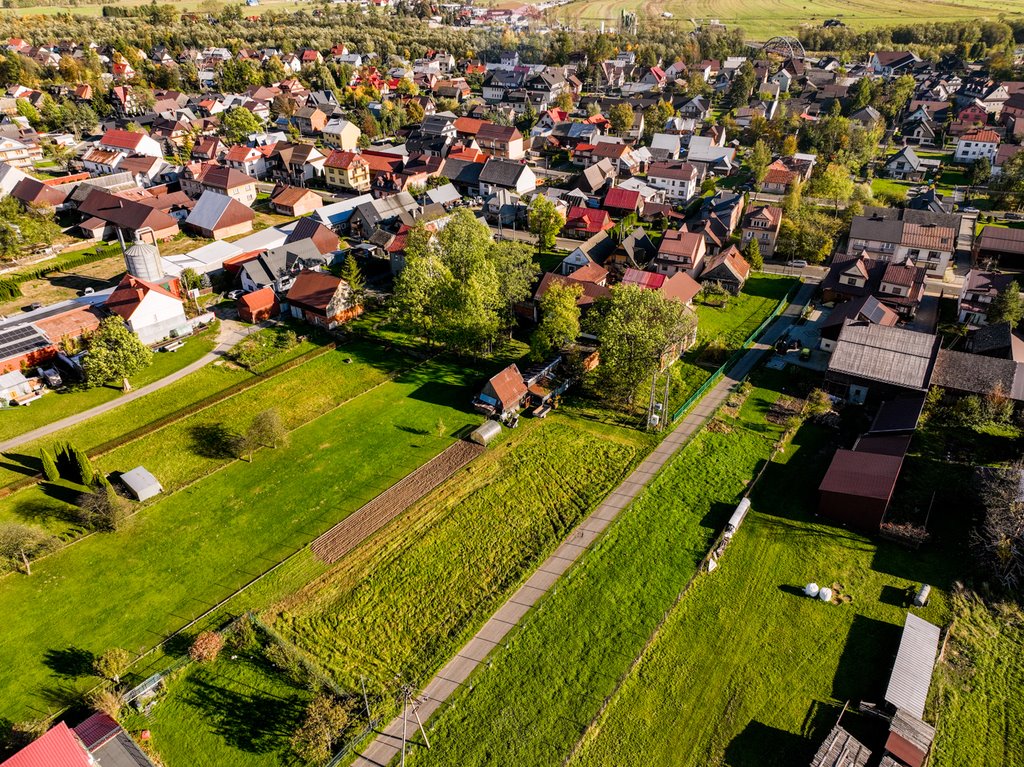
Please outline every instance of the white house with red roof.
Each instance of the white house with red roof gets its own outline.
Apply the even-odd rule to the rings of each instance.
[[[959,138],[954,154],[954,161],[960,163],[966,163],[970,164],[982,158],[986,159],[990,162],[994,162],[1000,143],[1000,136],[992,130],[983,129],[970,131]]]
[[[106,132],[97,144],[97,148],[106,152],[119,152],[163,158],[163,153],[160,143],[147,134],[119,129],[113,129]]]
[[[188,324],[181,299],[157,284],[143,280],[131,274],[125,276],[103,304],[104,309],[121,317],[143,343],[153,344],[171,336],[171,332]]]

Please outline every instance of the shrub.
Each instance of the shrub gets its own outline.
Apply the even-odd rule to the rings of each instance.
[[[72,453],[75,460],[77,473],[81,484],[88,486],[92,485],[95,478],[95,471],[91,461],[85,451],[77,447],[72,447]]]
[[[43,473],[46,479],[51,482],[55,482],[59,480],[60,476],[53,454],[47,449],[43,448],[40,453]]]
[[[101,482],[93,491],[81,494],[77,502],[77,509],[74,515],[77,522],[88,529],[94,530],[117,531],[128,517],[128,501],[117,494],[112,485],[105,478],[101,478]]]
[[[220,634],[210,631],[206,631],[199,634],[193,642],[188,653],[194,661],[201,663],[211,662],[215,660],[223,647],[224,641]]]
[[[124,696],[114,690],[104,688],[100,688],[89,693],[86,703],[95,711],[105,713],[113,719],[118,720],[125,703]]]
[[[309,762],[322,763],[331,757],[332,747],[349,722],[350,706],[328,695],[321,695],[314,698],[306,709],[304,721],[294,733],[291,740],[292,748],[299,757]]]
[[[119,682],[121,677],[131,664],[131,657],[127,650],[120,648],[110,648],[94,660],[93,669],[96,675],[109,680],[115,683]]]

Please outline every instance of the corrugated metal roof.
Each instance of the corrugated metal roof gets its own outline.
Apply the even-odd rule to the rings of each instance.
[[[864,498],[888,500],[891,496],[902,465],[903,455],[898,456],[867,452],[860,452],[840,449],[836,451],[828,470],[819,487],[819,491],[843,494]]]
[[[85,749],[65,723],[61,722],[47,732],[41,737],[4,762],[0,767],[92,767],[91,761]]]
[[[903,709],[919,719],[923,719],[926,701],[936,658],[941,631],[939,627],[924,620],[911,613],[907,613],[904,628],[889,684],[884,697],[886,701],[899,709]]]
[[[847,325],[841,330],[837,345],[829,362],[829,372],[837,372],[914,389],[924,389],[927,385],[936,339],[934,335],[893,327],[871,324],[867,325]]]

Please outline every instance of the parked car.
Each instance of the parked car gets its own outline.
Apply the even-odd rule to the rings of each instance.
[[[795,268],[804,268],[808,266],[808,261],[801,259],[797,259],[795,260],[791,260],[787,262],[787,266]]]
[[[242,290],[233,290],[227,293],[227,298],[231,300],[236,300],[242,297],[246,292]]]
[[[800,349],[801,345],[798,339],[789,339],[783,338],[776,342],[775,349],[777,354],[783,354]]]
[[[92,295],[95,293],[95,289],[91,287],[87,287],[83,289],[82,294],[87,296],[88,295]]]

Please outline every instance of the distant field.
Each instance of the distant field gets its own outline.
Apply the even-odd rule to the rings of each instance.
[[[914,3],[894,3],[889,0],[763,0],[695,0],[685,3],[680,0],[626,0],[620,3],[609,0],[581,0],[559,8],[557,12],[563,20],[582,25],[604,22],[618,23],[620,10],[632,10],[654,15],[668,12],[690,29],[689,19],[717,19],[727,25],[740,25],[751,39],[763,40],[773,35],[792,32],[805,24],[819,25],[827,18],[839,18],[851,27],[862,28],[910,22],[929,22],[962,20],[995,19],[1003,13],[1021,13],[1021,4],[1015,0],[988,0],[951,2],[946,0],[924,0]]]

